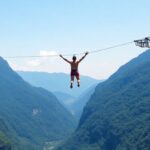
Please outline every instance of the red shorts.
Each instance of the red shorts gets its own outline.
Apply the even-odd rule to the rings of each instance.
[[[79,74],[78,70],[71,70],[71,76],[77,76],[75,77],[79,78]]]

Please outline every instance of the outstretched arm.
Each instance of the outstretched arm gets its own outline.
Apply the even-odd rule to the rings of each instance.
[[[84,56],[78,61],[80,63],[88,54],[88,52],[86,52]]]
[[[64,60],[69,63],[72,63],[70,61],[65,58],[61,55],[59,56]]]

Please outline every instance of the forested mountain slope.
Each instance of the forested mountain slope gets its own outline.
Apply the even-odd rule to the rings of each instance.
[[[36,88],[32,86],[26,82],[16,73],[12,70],[4,59],[0,58],[0,113],[0,117],[6,124],[9,130],[12,134],[12,137],[19,139],[17,146],[21,145],[21,150],[28,149],[37,150],[41,148],[44,144],[44,142],[48,141],[61,139],[69,135],[74,129],[76,125],[76,122],[71,114],[65,109],[63,105],[61,105],[53,94],[41,88]]]
[[[72,137],[58,148],[58,150],[119,150],[150,150],[150,87],[150,50],[148,50],[122,67],[106,81],[98,85],[94,93],[91,97],[90,100],[84,109],[78,128]]]

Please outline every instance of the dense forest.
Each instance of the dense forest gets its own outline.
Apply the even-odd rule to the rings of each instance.
[[[13,142],[12,144],[9,136],[9,132],[8,129],[6,125],[2,119],[0,119],[0,149],[3,150],[11,150],[12,148],[12,147]]]
[[[61,140],[61,139],[65,138],[72,133],[76,126],[76,121],[69,111],[61,104],[59,102],[55,96],[50,92],[46,90],[41,88],[37,88],[32,86],[26,82],[15,72],[10,68],[8,64],[4,59],[0,58],[0,92],[1,90],[0,99],[0,118],[4,124],[0,126],[0,141],[2,146],[11,143],[13,150],[41,150],[46,142],[49,141]]]
[[[59,146],[56,150],[120,150],[149,150],[150,146],[150,141],[149,143],[150,135],[150,87],[150,49],[122,67],[106,81],[98,85],[94,93],[91,97],[90,100],[84,109],[79,125],[73,136]]]

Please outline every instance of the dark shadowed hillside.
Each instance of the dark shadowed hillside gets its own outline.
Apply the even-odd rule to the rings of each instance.
[[[10,68],[6,61],[1,58],[0,59],[0,113],[0,117],[6,124],[12,137],[17,140],[17,146],[22,148],[19,150],[37,150],[42,148],[45,142],[50,141],[59,140],[69,135],[75,128],[76,122],[71,114],[61,105],[53,94],[41,88],[36,88],[27,83]]]
[[[86,106],[83,113],[78,127],[74,135],[66,142],[59,147],[58,146],[58,150],[121,150],[150,150],[150,49],[144,53],[123,66],[113,75],[106,81],[98,85],[95,91],[90,100]]]

